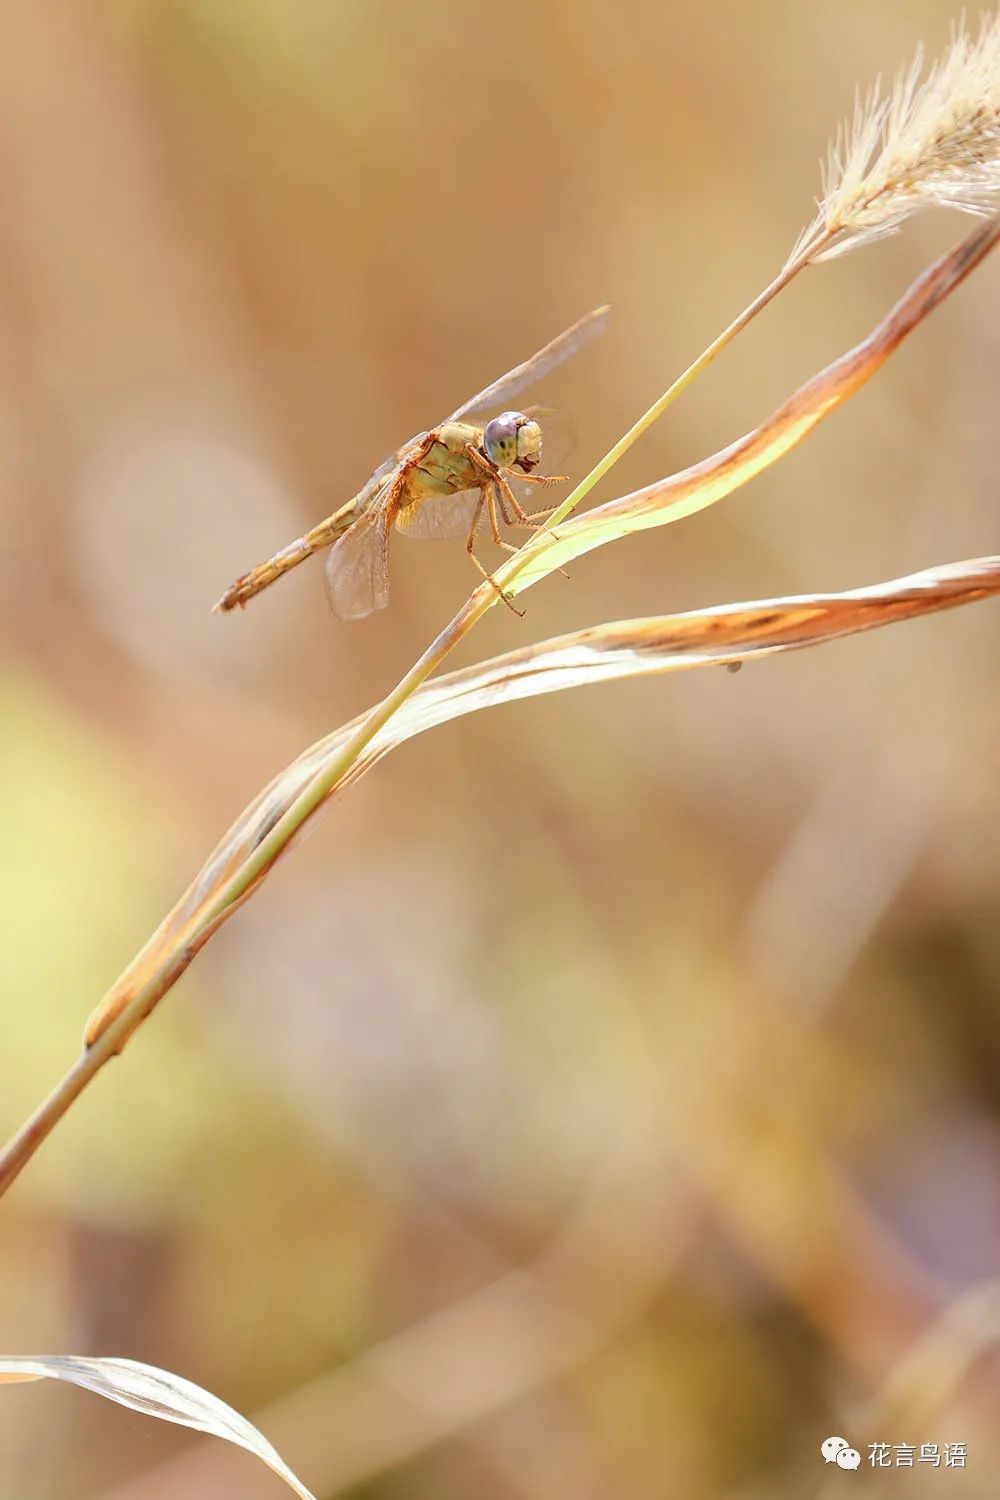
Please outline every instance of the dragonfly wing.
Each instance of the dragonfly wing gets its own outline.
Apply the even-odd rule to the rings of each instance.
[[[358,511],[365,511],[374,506],[380,495],[384,494],[396,480],[403,465],[427,435],[422,433],[410,439],[394,452],[388,455],[380,465],[374,470],[358,495]]]
[[[388,536],[383,508],[374,503],[361,514],[351,527],[332,545],[327,556],[325,575],[327,593],[331,606],[338,617],[344,620],[363,618],[388,604],[389,596],[388,563]]]
[[[604,306],[590,312],[524,362],[516,366],[466,402],[450,415],[447,421],[458,421],[476,412],[506,406],[511,398],[565,361],[592,339],[604,331],[610,318],[610,307]]]
[[[482,491],[479,487],[455,493],[445,494],[400,509],[395,521],[396,528],[403,534],[416,539],[447,539],[467,537],[477,507],[482,497]]]

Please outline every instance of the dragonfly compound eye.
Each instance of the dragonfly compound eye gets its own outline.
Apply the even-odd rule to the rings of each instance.
[[[483,447],[490,460],[499,467],[508,468],[517,463],[522,463],[522,457],[527,451],[523,446],[522,434],[526,428],[534,428],[537,434],[537,446],[539,454],[541,437],[538,424],[530,421],[522,413],[508,411],[491,420],[486,426],[483,436]],[[534,466],[529,462],[528,467]]]

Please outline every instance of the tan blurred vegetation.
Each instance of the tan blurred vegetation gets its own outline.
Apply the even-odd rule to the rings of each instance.
[[[411,744],[345,798],[215,941],[128,1052],[76,1107],[1,1207],[0,1305],[6,1350],[126,1355],[179,1370],[253,1416],[318,1495],[801,1497],[821,1490],[820,1441],[967,1442],[969,1468],[844,1481],[894,1496],[996,1493],[996,1276],[1000,1230],[1000,874],[996,609],[988,605],[745,670],[615,686],[477,716]],[[812,207],[818,157],[858,85],[948,38],[949,8],[899,0],[819,6],[541,0],[502,7],[449,0],[48,0],[8,9],[0,58],[1,765],[7,793],[0,878],[3,1132],[14,1128],[73,1057],[86,1014],[245,802],[288,758],[387,690],[473,583],[461,546],[394,546],[392,609],[360,626],[334,622],[313,563],[233,620],[207,612],[226,583],[351,494],[385,452],[600,301],[615,304],[615,330],[543,388],[578,416],[578,474],[778,267]],[[862,395],[766,477],[716,511],[592,556],[528,596],[524,621],[496,609],[476,635],[480,655],[602,619],[786,592],[843,588],[995,548],[998,266],[987,264]],[[742,431],[867,327],[958,226],[935,217],[889,243],[806,273],[616,472],[611,494],[687,463]],[[52,1386],[7,1389],[0,1404],[0,1493],[141,1500],[281,1493],[251,1459]]]

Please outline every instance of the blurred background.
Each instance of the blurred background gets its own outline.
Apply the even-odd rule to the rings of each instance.
[[[1000,1220],[1000,873],[996,609],[987,605],[747,668],[594,689],[481,714],[412,742],[349,793],[212,943],[120,1062],[100,1076],[0,1207],[0,1322],[4,1352],[113,1354],[158,1363],[198,1381],[255,1419],[319,1496],[792,1500],[828,1484],[818,1445],[842,1432],[866,1458],[848,1485],[875,1495],[996,1494]],[[928,0],[693,5],[676,0],[421,0],[45,0],[7,8],[0,68],[0,654],[2,1130],[10,1133],[76,1056],[85,1017],[252,795],[306,745],[385,694],[473,585],[462,545],[394,543],[392,608],[360,625],[334,620],[314,561],[234,618],[208,612],[225,585],[350,496],[384,454],[602,301],[615,305],[613,330],[539,389],[578,418],[578,476],[781,265],[819,190],[818,160],[859,86],[946,42],[958,8]],[[463,662],[599,621],[777,594],[846,588],[994,549],[1000,264],[991,263],[919,331],[869,388],[768,475],[701,517],[597,551],[528,596],[523,620],[496,608],[464,647]],[[937,215],[893,240],[805,273],[604,483],[606,499],[699,458],[737,436],[859,336],[967,222]],[[281,1483],[242,1453],[55,1386],[7,1388],[0,1403],[0,1490],[21,1500],[276,1498]],[[867,1444],[967,1444],[967,1466],[872,1473]]]

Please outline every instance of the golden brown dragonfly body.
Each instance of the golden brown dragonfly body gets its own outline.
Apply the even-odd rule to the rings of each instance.
[[[519,486],[558,483],[562,476],[533,474],[542,456],[542,427],[537,410],[505,411],[482,426],[463,419],[501,403],[563,361],[606,326],[608,309],[602,308],[586,316],[537,353],[466,402],[440,425],[414,437],[380,466],[359,493],[307,533],[234,582],[214,607],[224,612],[242,605],[314,553],[329,548],[326,573],[327,590],[333,610],[343,619],[360,618],[388,603],[388,541],[393,529],[414,537],[465,537],[467,552],[482,576],[493,580],[474,552],[475,537],[485,517],[494,543],[515,551],[500,535],[500,524],[528,529],[539,525],[548,511],[526,510],[518,494]]]

